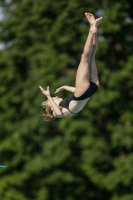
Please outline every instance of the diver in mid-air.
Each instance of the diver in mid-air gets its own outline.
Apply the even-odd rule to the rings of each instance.
[[[82,110],[89,99],[97,90],[99,86],[99,82],[96,65],[95,62],[95,56],[97,48],[97,28],[102,19],[102,17],[95,19],[94,15],[90,13],[85,13],[85,15],[88,20],[90,24],[90,28],[89,32],[84,48],[81,58],[81,60],[77,70],[75,87],[66,86],[66,85],[61,87],[57,89],[55,93],[65,90],[72,92],[70,96],[63,100],[63,99],[56,96],[57,97],[51,97],[48,85],[47,90],[44,90],[40,85],[39,87],[44,95],[47,97],[47,101],[43,102],[42,103],[43,107],[47,108],[46,109],[47,114],[43,114],[45,122],[46,121],[50,121],[56,118],[68,117],[73,115],[76,114]]]

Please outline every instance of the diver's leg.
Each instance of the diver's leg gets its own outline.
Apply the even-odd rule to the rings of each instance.
[[[90,67],[89,65],[90,69],[89,80],[93,82],[99,86],[99,82],[97,70],[96,66],[95,57],[96,52],[97,48],[97,33],[95,33],[93,37],[93,49],[90,60]]]
[[[75,95],[78,96],[82,95],[89,86],[90,84],[90,65],[91,55],[93,51],[93,47],[94,35],[96,34],[97,30],[97,25],[101,19],[100,18],[96,21],[93,15],[94,14],[86,13],[85,14],[91,26],[90,29],[86,42],[84,48],[80,63],[77,71],[76,78],[76,86]]]

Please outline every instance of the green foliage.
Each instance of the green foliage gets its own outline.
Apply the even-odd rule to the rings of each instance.
[[[87,200],[89,199],[100,200],[106,199],[111,200],[133,200],[133,189],[132,185],[133,177],[132,169],[133,161],[133,137],[132,133],[133,127],[133,118],[132,114],[133,106],[132,100],[133,94],[133,69],[132,65],[133,61],[133,25],[133,15],[132,11],[133,5],[130,0],[121,0],[120,2],[105,0],[97,2],[90,0],[79,1],[75,0],[61,1],[39,0],[41,1],[29,0],[18,1],[12,0],[8,3],[3,0],[1,4],[6,14],[5,18],[0,23],[0,33],[1,41],[5,44],[5,48],[0,51],[0,81],[1,85],[0,90],[1,101],[0,108],[0,125],[1,129],[0,138],[0,162],[7,165],[7,169],[0,169],[1,184],[0,191],[0,195],[1,199],[12,200],[27,200],[31,199],[46,200]],[[99,47],[96,56],[100,82],[100,86],[97,93],[92,97],[82,112],[70,118],[56,120],[48,124],[44,122],[41,115],[43,111],[39,104],[46,99],[39,90],[37,86],[41,85],[45,87],[49,84],[52,96],[57,87],[65,84],[74,85],[76,71],[88,32],[89,26],[87,21],[84,16],[85,11],[94,13],[96,17],[103,15],[103,20],[99,27],[98,37],[99,39]],[[64,92],[58,96],[65,97],[70,93]]]

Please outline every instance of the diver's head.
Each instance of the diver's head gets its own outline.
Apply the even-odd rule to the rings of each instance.
[[[46,112],[46,114],[43,114],[44,118],[44,120],[48,122],[53,120],[57,118],[54,116],[54,115],[52,107],[49,100],[48,100],[44,102],[42,102],[42,106],[45,108]],[[60,103],[63,99],[58,97],[57,95],[56,97],[52,97],[52,98],[57,105],[58,107]]]

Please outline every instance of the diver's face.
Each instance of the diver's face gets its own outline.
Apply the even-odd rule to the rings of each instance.
[[[52,97],[54,101],[58,106],[63,99],[58,97],[57,95],[56,97]]]

